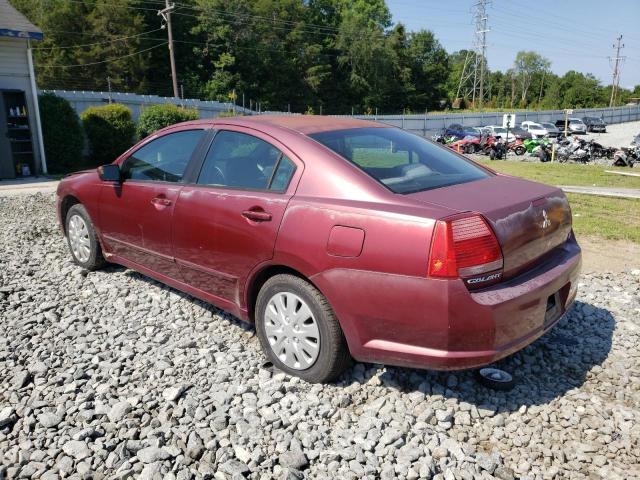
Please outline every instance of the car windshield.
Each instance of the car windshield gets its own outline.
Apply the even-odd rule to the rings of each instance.
[[[498,127],[494,127],[493,129],[494,133],[498,133],[503,134],[501,133],[506,133],[506,128]]]
[[[552,124],[548,123],[541,123],[541,126],[548,129],[550,128],[553,129],[556,127]]]
[[[571,119],[570,118],[569,123],[574,123],[579,124],[583,123],[582,120],[578,119]]]
[[[423,138],[396,128],[358,128],[317,133],[310,136],[355,165],[395,193],[411,193],[464,183],[487,178],[491,174],[443,146],[438,145]]]

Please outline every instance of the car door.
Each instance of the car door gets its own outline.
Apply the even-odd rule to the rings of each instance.
[[[184,280],[189,285],[240,307],[245,280],[257,265],[272,258],[278,229],[287,205],[302,171],[303,164],[292,153],[269,137],[258,132],[240,127],[230,127],[217,132],[205,157],[196,182],[185,186],[180,192],[174,214],[173,244],[176,261],[181,267]]]
[[[166,133],[145,143],[127,156],[121,163],[121,181],[105,183],[101,188],[99,203],[99,223],[103,239],[109,252],[161,274],[175,278],[180,278],[180,271],[174,261],[171,242],[172,217],[176,201],[183,186],[183,177],[189,163],[206,135],[206,131],[202,129],[183,129]]]

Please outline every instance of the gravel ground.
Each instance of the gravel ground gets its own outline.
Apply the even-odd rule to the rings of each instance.
[[[510,392],[492,391],[478,385],[470,372],[448,374],[357,363],[334,385],[314,385],[260,368],[263,360],[252,328],[210,306],[124,268],[114,266],[91,274],[73,265],[54,220],[54,196],[41,194],[0,199],[0,469],[0,478],[136,478],[297,479],[301,478],[404,479],[621,479],[640,478],[640,271],[583,276],[577,304],[551,333],[499,365],[518,376],[518,385]]]
[[[640,133],[640,121],[636,121],[632,122],[629,122],[617,124],[607,125],[607,133],[590,133],[585,136],[586,139],[592,138],[603,145],[609,147],[624,147],[629,146],[634,137]]]

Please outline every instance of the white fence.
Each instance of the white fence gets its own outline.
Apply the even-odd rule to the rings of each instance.
[[[504,112],[494,112],[476,113],[471,112],[467,113],[460,113],[425,115],[381,115],[375,116],[355,115],[356,118],[379,121],[391,125],[425,136],[431,136],[451,124],[455,123],[470,127],[476,127],[490,125],[502,125]],[[609,108],[579,109],[574,110],[570,117],[576,117],[581,118],[587,116],[601,118],[608,124],[614,124],[640,120],[640,105]],[[516,123],[519,124],[524,121],[545,122],[555,123],[557,120],[564,119],[564,110],[548,110],[544,111],[515,111]]]
[[[131,108],[135,121],[145,106],[169,103],[197,109],[201,118],[214,118],[233,109],[248,115],[259,114],[257,112],[228,103],[190,99],[178,99],[171,97],[161,97],[153,95],[142,95],[122,93],[50,90],[55,94],[68,100],[78,114],[90,107],[106,104],[110,101],[123,104]],[[471,127],[490,125],[502,125],[502,119],[505,112],[486,112],[484,113],[455,113],[427,115],[355,115],[356,118],[378,121],[426,136],[430,136],[453,123],[457,123]],[[591,116],[601,118],[608,124],[612,124],[640,120],[640,105],[609,108],[575,109],[571,117]],[[538,122],[552,122],[564,118],[564,112],[560,110],[548,110],[544,111],[515,111],[517,124],[527,120]],[[287,114],[277,112],[268,113]]]
[[[194,108],[198,111],[200,118],[214,118],[219,116],[220,112],[225,112],[230,111],[235,107],[230,103],[223,103],[215,101],[207,101],[192,99],[179,99],[172,97],[162,97],[154,95],[142,95],[126,93],[117,93],[86,91],[46,90],[42,92],[50,92],[69,101],[78,114],[91,107],[104,105],[110,102],[117,103],[125,105],[131,109],[133,118],[136,122],[143,109],[147,106],[162,104],[172,104],[179,105],[190,108]],[[234,111],[251,114],[251,110],[236,106]]]

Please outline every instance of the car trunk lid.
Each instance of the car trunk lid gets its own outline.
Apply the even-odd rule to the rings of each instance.
[[[559,188],[504,175],[497,175],[486,179],[442,188],[413,193],[407,196],[415,200],[445,206],[460,212],[476,212],[482,214],[489,222],[500,244],[504,259],[503,279],[507,279],[516,275],[527,269],[532,268],[542,260],[546,254],[566,241],[571,231],[571,214],[569,204],[564,194]]]

